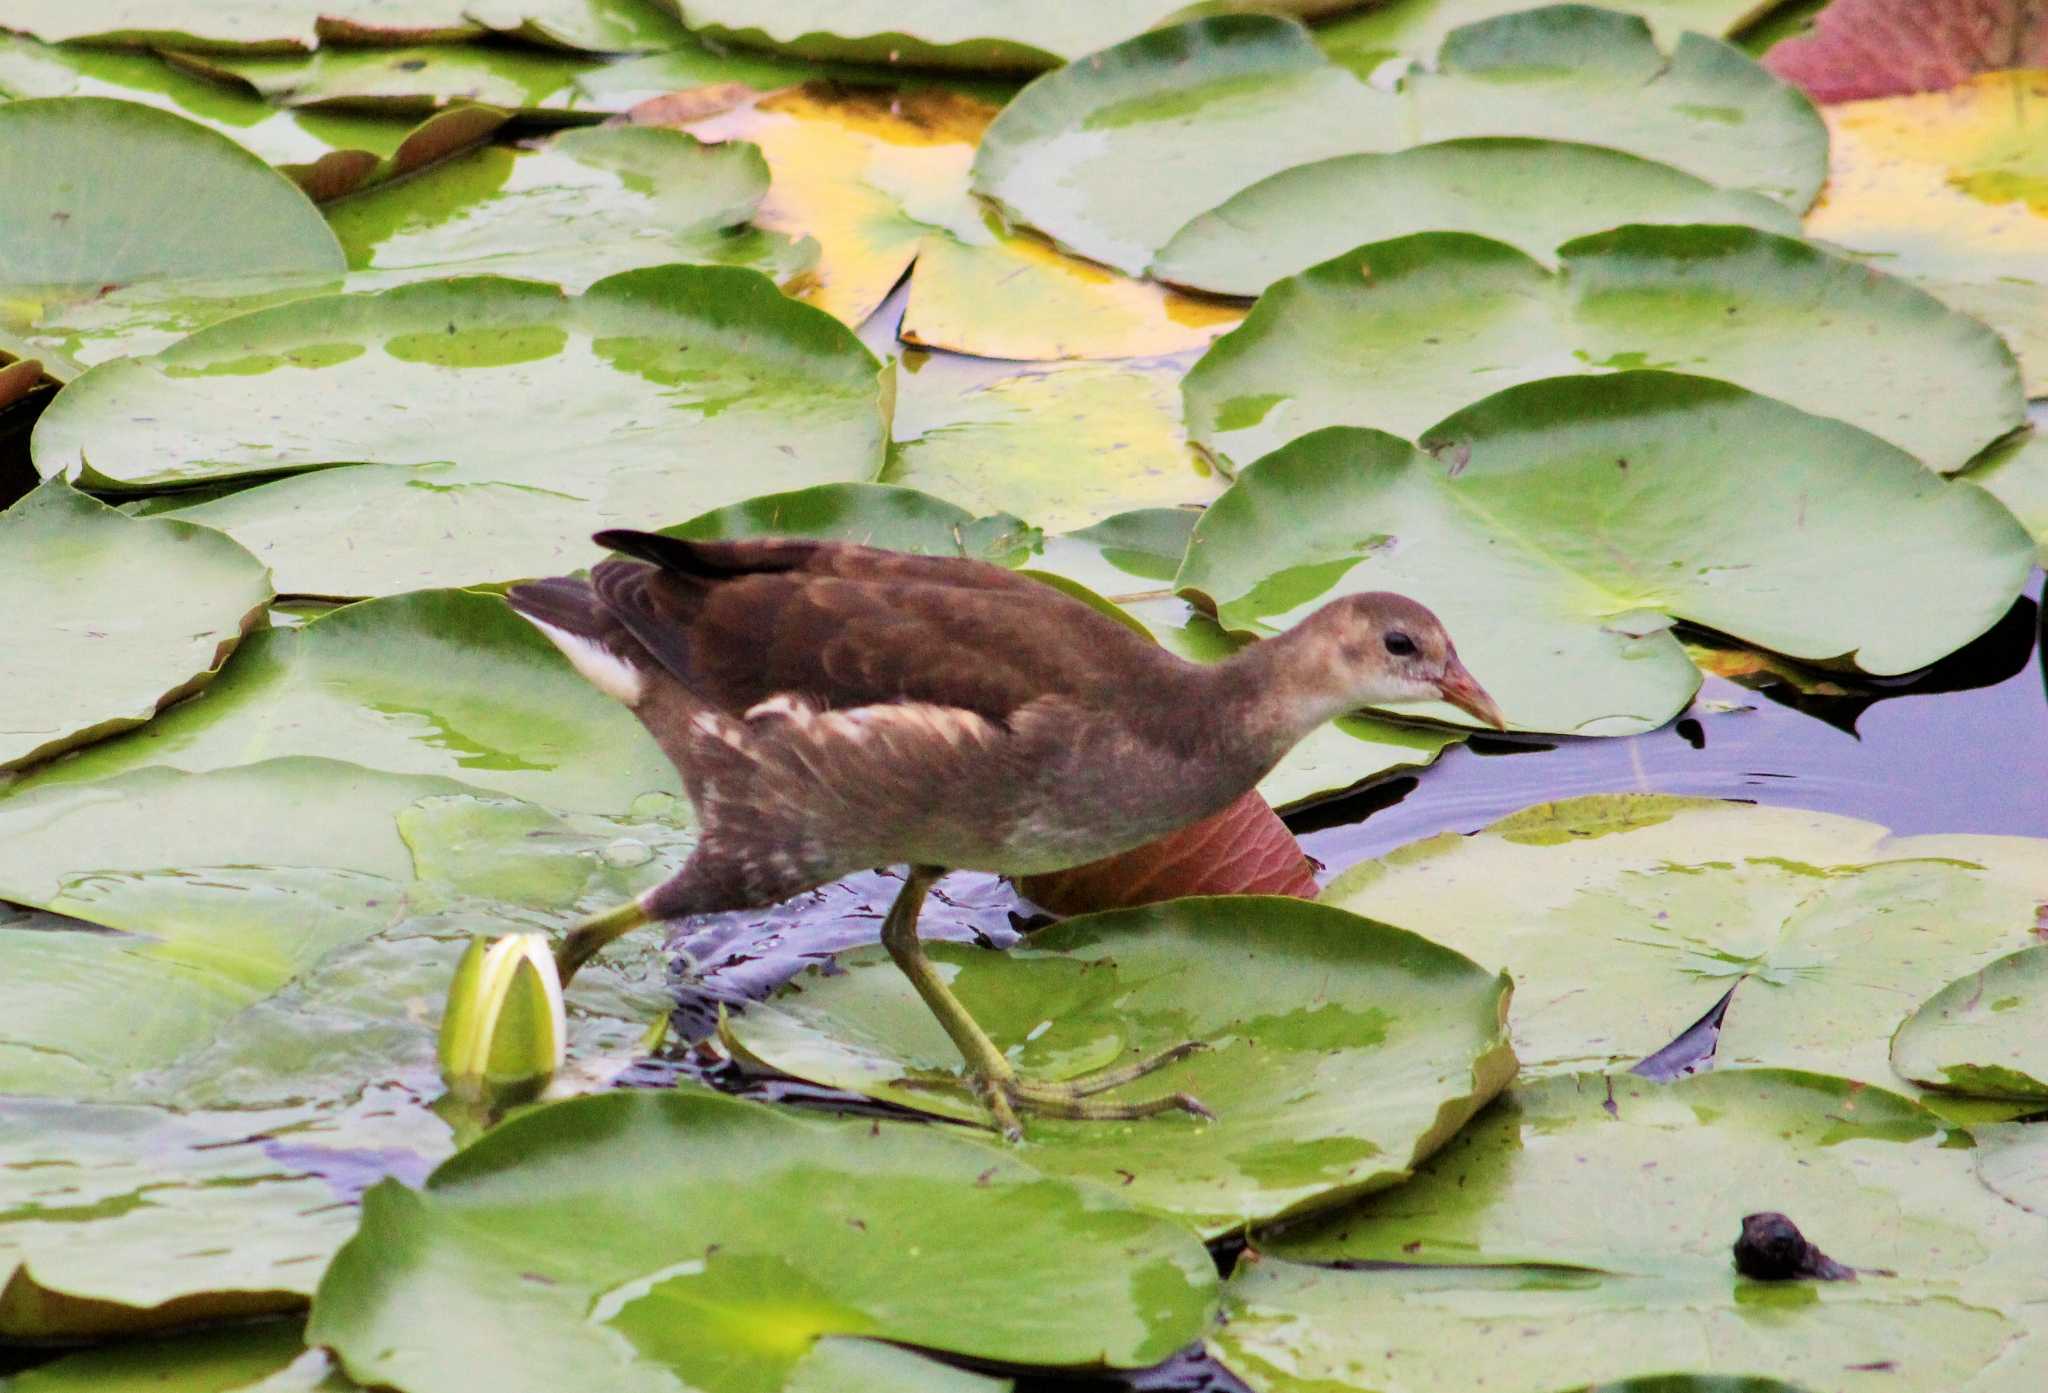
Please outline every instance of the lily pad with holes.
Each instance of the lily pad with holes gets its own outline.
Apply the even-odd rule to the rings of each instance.
[[[1421,451],[1380,432],[1335,427],[1302,438],[1247,469],[1198,525],[1175,585],[1234,630],[1276,631],[1343,593],[1394,589],[1429,605],[1445,623],[1465,662],[1518,727],[1585,734],[1625,734],[1661,725],[1685,706],[1700,678],[1669,629],[1681,618],[1779,653],[1888,675],[1916,670],[1965,645],[2002,617],[2020,591],[2035,549],[2022,528],[1980,491],[1949,484],[1877,437],[1722,383],[1653,371],[1545,380],[1502,392],[1421,433]]]
[[[1121,1100],[1189,1091],[1218,1115],[1213,1124],[1174,1114],[1128,1122],[1028,1120],[1024,1158],[1044,1171],[1115,1185],[1128,1201],[1179,1217],[1209,1235],[1398,1184],[1515,1074],[1504,1032],[1510,983],[1407,931],[1284,897],[1188,898],[1065,920],[1006,953],[944,943],[929,946],[950,986],[1024,1075],[1051,1080],[1133,1060],[1193,1039],[1210,1047],[1117,1092]],[[959,1054],[903,976],[879,949],[841,955],[841,973],[804,977],[778,997],[731,1019],[727,1036],[745,1057],[789,1074],[964,1121],[986,1122],[986,1111],[962,1089]]]
[[[2048,945],[2037,944],[1989,963],[1942,988],[1905,1019],[1892,1039],[1892,1063],[1899,1075],[1929,1087],[1972,1095],[2048,1101],[2048,996]]]
[[[578,291],[611,274],[669,263],[751,266],[783,284],[807,270],[817,259],[816,245],[753,228],[749,222],[769,185],[769,170],[758,149],[739,141],[707,146],[681,131],[656,126],[567,130],[533,150],[490,145],[462,154],[400,183],[379,186],[332,203],[326,213],[348,256],[351,290],[381,288],[431,276],[485,274],[530,277]]]
[[[472,1389],[480,1377],[508,1393],[601,1383],[616,1389],[697,1388],[710,1392],[784,1388],[819,1337],[856,1336],[1002,1362],[1077,1368],[1149,1366],[1196,1337],[1214,1312],[1215,1273],[1205,1250],[1182,1227],[1132,1210],[1115,1192],[1044,1177],[1026,1162],[935,1129],[864,1120],[808,1118],[692,1089],[667,1093],[624,1092],[551,1106],[505,1124],[440,1168],[420,1193],[387,1183],[366,1196],[362,1228],[325,1275],[306,1338],[332,1348],[351,1377],[420,1393]]]
[[[1432,231],[1463,231],[1496,239],[1547,265],[1554,265],[1560,243],[1624,224],[1738,224],[1796,237],[1799,219],[1782,204],[1751,192],[1725,189],[1661,163],[1591,144],[1503,137],[1445,141],[1391,153],[1347,155],[1295,166],[1253,184],[1182,227],[1154,258],[1148,274],[1177,285],[1224,295],[1256,296],[1268,286],[1357,246]]]
[[[481,789],[565,810],[615,813],[645,794],[682,795],[674,769],[631,713],[579,676],[541,635],[493,595],[456,591],[422,591],[349,606],[295,627],[266,629],[251,637],[208,691],[138,730],[32,775],[19,788],[96,781],[151,765],[200,772],[242,767],[288,756],[326,757],[399,774],[447,777]]]
[[[1270,286],[1241,328],[1221,339],[1190,371],[1184,385],[1191,437],[1239,466],[1325,425],[1360,425],[1410,435],[1497,388],[1565,373],[1655,367],[1722,379],[1866,429],[1942,472],[1954,471],[2025,420],[2018,366],[1996,335],[1915,287],[1791,238],[1745,227],[1631,226],[1566,243],[1557,249],[1558,273],[1503,243],[1465,233],[1426,233],[1358,247]]]
[[[249,630],[262,622],[273,591],[262,563],[220,533],[169,518],[129,518],[58,481],[46,483],[0,515],[0,592],[12,598],[0,627],[0,645],[8,654],[8,678],[0,687],[0,771],[28,764],[148,721],[156,712],[207,684]]]
[[[1241,1268],[1212,1348],[1262,1393],[1349,1386],[1419,1390],[1486,1387],[1536,1393],[1678,1368],[1772,1376],[1806,1388],[1844,1388],[1843,1366],[1863,1364],[1900,1388],[2018,1390],[2045,1352],[2035,1331],[2048,1297],[2029,1256],[2048,1235],[2048,1219],[2004,1202],[1976,1181],[1968,1139],[1904,1097],[1842,1079],[1782,1070],[1726,1070],[1658,1086],[1626,1075],[1570,1074],[1520,1086],[1470,1126],[1406,1186],[1261,1243],[1268,1260]],[[1746,1213],[1782,1211],[1829,1256],[1861,1271],[1858,1281],[1750,1281],[1733,1271],[1729,1250]],[[1296,1263],[1364,1261],[1377,1270],[1333,1271]],[[1488,1337],[1512,1321],[1514,1341]]]
[[[1594,143],[1667,164],[1718,186],[1764,194],[1796,212],[1810,204],[1826,173],[1826,132],[1805,98],[1720,41],[1688,33],[1666,57],[1640,19],[1583,6],[1557,6],[1465,26],[1445,42],[1435,71],[1410,74],[1398,92],[1374,88],[1325,56],[1302,26],[1276,16],[1223,14],[1149,32],[1035,80],[993,122],[974,162],[974,188],[1072,252],[1133,274],[1140,273],[1188,221],[1266,177],[1313,161],[1465,137],[1516,136]]]
[[[2030,942],[2038,908],[2048,897],[2048,840],[1984,836],[1893,837],[1874,824],[1817,812],[1652,795],[1602,795],[1535,806],[1466,836],[1433,837],[1354,868],[1326,888],[1323,901],[1414,929],[1515,977],[1519,990],[1514,1024],[1517,1049],[1532,1074],[1634,1061],[1660,1050],[1733,989],[1714,1058],[1725,1066],[1761,1064],[1819,1070],[1906,1091],[1890,1062],[1891,1035],[1932,983],[1980,971]]]

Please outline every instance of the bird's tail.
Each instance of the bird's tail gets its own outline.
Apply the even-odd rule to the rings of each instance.
[[[507,591],[506,600],[515,611],[537,627],[586,679],[601,690],[630,707],[638,707],[647,694],[650,660],[641,646],[601,601],[587,580],[571,577],[555,577],[520,584]]]

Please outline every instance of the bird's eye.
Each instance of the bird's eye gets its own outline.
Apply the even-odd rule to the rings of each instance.
[[[1413,656],[1417,650],[1414,640],[1404,632],[1394,631],[1386,634],[1383,641],[1386,650],[1389,654],[1399,657]]]

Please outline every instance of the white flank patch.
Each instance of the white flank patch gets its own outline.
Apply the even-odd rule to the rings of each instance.
[[[810,706],[789,693],[780,693],[753,705],[744,712],[743,719],[752,721],[771,716],[778,716],[800,721],[806,720],[814,714]]]
[[[523,616],[544,634],[568,659],[579,673],[604,693],[629,706],[637,705],[643,693],[644,683],[641,673],[629,663],[590,639],[528,616]]]

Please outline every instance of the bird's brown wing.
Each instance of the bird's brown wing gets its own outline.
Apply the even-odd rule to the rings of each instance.
[[[1086,605],[1025,577],[1010,577],[1014,583],[958,586],[902,577],[846,577],[822,569],[753,571],[717,578],[623,561],[606,561],[593,570],[593,583],[604,604],[648,650],[698,698],[737,716],[773,696],[792,695],[823,711],[899,701],[962,709],[1002,724],[1029,702],[1051,695],[1112,703],[1174,661],[1160,649]],[[979,570],[975,563],[904,557]]]

